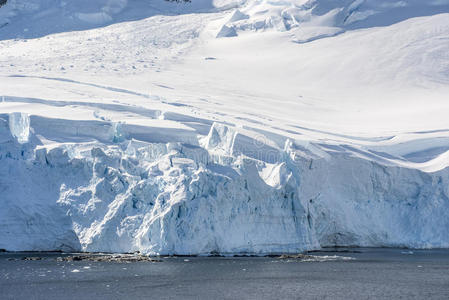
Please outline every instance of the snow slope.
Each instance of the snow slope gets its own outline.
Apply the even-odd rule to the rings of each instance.
[[[137,250],[151,254],[181,254],[298,252],[328,246],[400,246],[422,248],[449,247],[449,121],[449,1],[353,1],[201,0],[178,4],[155,0],[101,1],[9,0],[0,10],[0,54],[0,246],[9,250],[71,250],[128,252]]]

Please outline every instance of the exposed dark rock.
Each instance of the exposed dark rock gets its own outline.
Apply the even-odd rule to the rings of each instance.
[[[42,260],[44,258],[40,257],[22,257],[21,260],[32,261]]]
[[[304,254],[285,254],[278,257],[280,259],[314,259],[317,257],[315,256]]]
[[[131,262],[162,262],[162,260],[157,259],[147,256],[142,255],[124,254],[97,255],[79,255],[73,256],[57,257],[56,260],[59,261],[84,261],[107,262],[122,262],[126,263]]]

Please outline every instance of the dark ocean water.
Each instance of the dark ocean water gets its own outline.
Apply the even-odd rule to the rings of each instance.
[[[348,252],[318,252],[312,254],[320,256],[339,256],[320,259],[325,261],[302,261],[298,259],[282,259],[266,257],[224,258],[188,257],[162,257],[162,262],[145,262],[123,263],[81,261],[77,262],[58,262],[55,258],[62,255],[55,253],[6,253],[0,254],[0,299],[381,299],[449,299],[449,250],[412,251],[399,249],[355,249]],[[26,256],[41,256],[43,260],[33,261],[24,261],[19,259]]]

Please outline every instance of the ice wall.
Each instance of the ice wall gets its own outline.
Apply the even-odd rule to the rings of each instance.
[[[0,214],[0,248],[11,250],[71,250],[128,252],[137,250],[152,254],[209,254],[298,252],[328,246],[398,246],[424,248],[433,247],[449,247],[449,236],[445,233],[449,227],[449,169],[427,174],[418,170],[382,165],[375,162],[341,153],[327,153],[315,145],[303,145],[287,140],[285,148],[278,150],[224,125],[214,124],[200,147],[182,143],[152,143],[127,140],[115,144],[77,145],[33,149],[24,153],[23,146],[4,136],[9,132],[0,129],[4,139],[0,146],[1,209]]]

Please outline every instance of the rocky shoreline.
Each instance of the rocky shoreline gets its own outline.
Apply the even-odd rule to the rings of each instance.
[[[11,257],[7,259],[10,261],[30,261],[51,260],[59,262],[78,262],[82,261],[95,262],[113,262],[122,263],[145,262],[164,262],[160,257],[148,256],[136,253],[132,254],[115,254],[95,253],[73,254],[64,254],[60,256],[54,256],[50,257],[40,254],[46,254],[44,253],[37,253],[33,255]],[[304,254],[298,253],[300,254],[287,254],[277,255],[257,256],[249,255],[251,256],[237,255],[232,256],[235,257],[269,257],[274,259],[285,260],[312,261],[344,260],[352,259],[348,257],[333,255],[320,255]],[[188,257],[197,257],[195,256],[175,256],[164,256],[161,258]],[[226,257],[224,256],[220,256],[215,255],[209,257]]]
[[[117,262],[121,263],[142,262],[162,262],[162,260],[157,258],[147,256],[138,254],[80,254],[82,255],[59,256],[52,258],[41,256],[25,256],[14,258],[8,258],[8,260],[13,261],[27,261],[50,260],[55,260],[58,262],[72,262],[79,261],[102,262]]]

